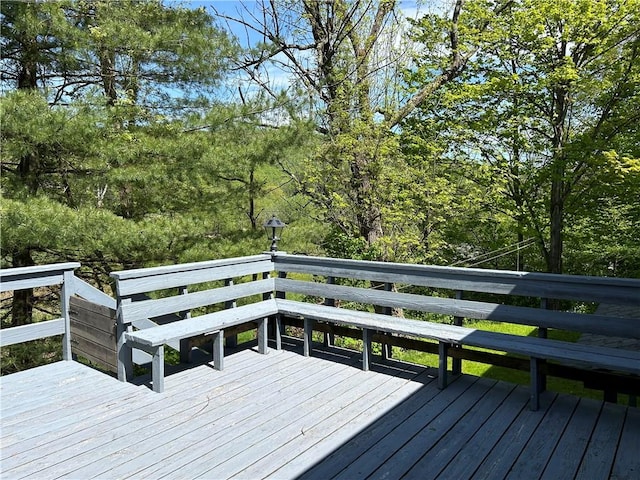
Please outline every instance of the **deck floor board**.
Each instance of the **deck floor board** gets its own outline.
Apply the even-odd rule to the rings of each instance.
[[[438,390],[433,369],[391,361],[363,373],[358,354],[334,348],[315,350],[312,357],[302,357],[299,342],[289,341],[284,350],[261,355],[254,349],[239,349],[225,358],[225,371],[214,370],[209,362],[167,371],[166,391],[159,395],[149,389],[147,378],[128,384],[74,362],[61,362],[0,378],[1,422],[0,476],[4,479],[33,478],[292,478],[317,479],[340,478],[505,478],[637,478],[640,471],[640,410],[548,392],[542,395],[540,411],[528,410],[528,388],[464,375],[453,379],[447,389]]]

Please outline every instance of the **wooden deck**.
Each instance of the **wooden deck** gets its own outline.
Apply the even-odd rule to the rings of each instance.
[[[106,478],[275,478],[354,479],[361,478],[530,479],[535,478],[640,479],[640,410],[565,395],[543,394],[541,409],[533,413],[527,408],[528,388],[463,375],[442,391],[437,389],[432,370],[405,364],[375,365],[370,373],[361,371],[356,357],[339,350],[317,352],[305,359],[293,343],[284,350],[262,355],[248,348],[227,356],[223,372],[204,364],[167,374],[165,393],[157,395],[144,385],[126,384],[74,362],[62,362],[0,378],[1,406],[1,479]]]

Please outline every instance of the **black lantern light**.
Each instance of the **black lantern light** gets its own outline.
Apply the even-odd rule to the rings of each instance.
[[[267,239],[271,241],[270,252],[277,252],[277,243],[281,238],[283,229],[287,226],[274,215],[264,225],[265,231],[266,229]]]

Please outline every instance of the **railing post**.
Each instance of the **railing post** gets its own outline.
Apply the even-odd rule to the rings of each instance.
[[[540,394],[543,390],[542,385],[546,378],[540,373],[540,364],[541,360],[531,356],[530,363],[530,410],[537,411],[540,405]]]
[[[362,361],[363,367],[363,371],[369,371],[371,364],[371,356],[372,334],[373,332],[367,328],[362,328],[363,346]]]
[[[276,350],[282,350],[282,338],[283,330],[282,319],[282,315],[278,313],[275,317],[275,338]],[[276,290],[275,295],[276,299],[286,299],[286,292]],[[280,271],[278,274],[278,278],[286,278],[287,272]]]
[[[452,374],[456,375],[462,373],[462,359],[453,357],[452,360]],[[464,318],[463,317],[455,316],[453,320],[454,325],[458,326],[462,326]],[[456,300],[463,300],[463,290],[456,290]],[[460,348],[456,344],[455,348]]]
[[[383,361],[386,360],[391,359],[393,354],[391,345],[387,343],[382,343],[381,346],[382,353],[382,357]],[[384,307],[383,312],[386,316],[387,315],[391,316],[393,312],[391,307]],[[390,292],[393,288],[393,284],[388,282],[384,284],[385,291]]]
[[[71,336],[70,315],[69,311],[70,307],[70,297],[74,289],[73,285],[75,276],[73,270],[63,271],[63,280],[60,297],[62,318],[64,319],[64,331],[62,347],[62,356],[64,360],[72,360]]]
[[[269,322],[269,318],[267,317],[258,322],[257,336],[259,353],[266,354],[268,350],[268,341],[271,337],[277,345],[278,341],[278,330],[276,326],[276,322]],[[274,293],[272,290],[271,292],[263,293],[261,298],[264,300],[272,299],[274,297]],[[271,274],[268,272],[262,272],[262,278],[267,279],[271,278]]]
[[[537,376],[537,380],[540,392],[546,391],[547,387],[547,378],[545,374],[538,372]],[[544,339],[548,338],[548,329],[543,327],[538,327],[538,337]],[[542,298],[540,304],[540,309],[549,309],[549,302],[547,298]],[[537,362],[537,367],[545,363],[545,360],[539,358]]]
[[[132,330],[131,324],[125,324],[122,313],[122,305],[130,303],[131,299],[130,297],[122,298],[118,292],[117,301],[117,312],[116,316],[117,324],[116,332],[117,336],[117,344],[118,380],[125,382],[133,376],[133,361],[132,348],[126,344],[125,333]]]
[[[324,344],[326,347],[335,345],[335,336],[333,332],[324,332]],[[325,298],[324,305],[329,306],[335,306],[335,299],[329,298]],[[335,284],[335,277],[331,276],[327,276],[326,283],[331,285]]]
[[[191,342],[190,338],[180,339],[180,363],[191,363]],[[190,310],[186,311],[180,312],[180,318],[185,319],[191,318],[191,314]],[[179,289],[179,294],[184,295],[188,294],[188,288],[185,286],[181,286]]]
[[[438,354],[439,358],[438,369],[439,374],[438,377],[438,388],[442,390],[448,385],[447,373],[448,362],[447,358],[448,358],[447,352],[450,345],[448,343],[440,341],[438,345]]]
[[[224,338],[224,342],[227,347],[236,348],[238,339],[237,334]],[[230,300],[225,302],[224,308],[227,309],[232,308],[236,308],[237,304],[236,299]],[[224,284],[226,286],[234,286],[233,278],[228,278],[230,279],[225,279]]]

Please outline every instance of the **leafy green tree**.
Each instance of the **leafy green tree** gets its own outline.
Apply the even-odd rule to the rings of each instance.
[[[487,22],[466,17],[469,22],[463,33],[459,29],[464,0],[455,1],[448,20],[442,18],[435,24],[424,23],[424,29],[434,29],[432,51],[439,61],[423,78],[423,83],[407,96],[403,96],[398,80],[410,57],[408,47],[400,41],[403,33],[398,13],[399,3],[391,0],[349,1],[309,1],[300,2],[257,2],[256,6],[246,5],[245,17],[232,19],[260,34],[264,40],[241,65],[260,86],[277,98],[279,93],[268,79],[269,69],[264,66],[275,64],[285,72],[290,72],[292,80],[291,95],[298,100],[298,112],[315,122],[323,141],[303,171],[293,175],[303,193],[308,196],[324,211],[326,220],[335,226],[336,246],[351,238],[364,249],[362,254],[375,258],[391,258],[394,241],[382,240],[392,229],[385,220],[401,214],[392,211],[395,205],[404,205],[395,198],[400,192],[386,186],[396,168],[403,168],[397,133],[399,123],[442,87],[460,74],[475,51],[470,38],[487,28]],[[500,3],[495,9],[500,10],[505,7]]]
[[[207,105],[207,97],[212,96],[237,50],[224,31],[216,25],[204,8],[192,9],[152,0],[142,1],[65,0],[57,2],[33,2],[11,1],[2,2],[2,82],[6,89],[13,83],[20,88],[41,88],[52,103],[66,103],[81,98],[85,101],[98,92],[109,106],[113,106],[120,102],[142,106],[148,110],[158,111],[189,106]]]
[[[151,1],[130,1],[120,2],[71,0],[58,2],[3,2],[0,6],[2,29],[2,88],[3,192],[2,263],[16,267],[75,258],[106,274],[113,265],[130,265],[176,259],[206,239],[222,188],[201,174],[205,137],[183,137],[185,112],[203,111],[209,104],[235,46],[204,9],[193,9]],[[32,291],[16,293],[12,308],[14,325],[32,321]],[[12,234],[28,223],[38,233],[17,237]],[[100,238],[113,238],[105,232],[116,232],[124,237],[117,243]],[[74,237],[68,229],[81,225],[93,230],[80,229]],[[52,225],[62,218],[68,225]],[[104,219],[103,226],[89,219]],[[22,218],[24,213],[38,218]]]
[[[248,221],[252,231],[261,230],[260,219],[269,217],[273,212],[264,212],[265,208],[273,207],[273,202],[263,203],[264,199],[290,182],[281,170],[287,164],[300,162],[301,153],[307,151],[313,142],[313,135],[306,122],[289,122],[282,124],[272,117],[277,114],[277,108],[259,96],[250,100],[245,100],[244,104],[219,106],[211,110],[205,118],[208,143],[207,151],[205,157],[213,178],[226,189],[229,202],[236,214],[232,216],[243,220],[237,227],[244,228],[244,219]]]
[[[593,185],[603,181],[602,168],[605,152],[615,150],[622,157],[637,157],[638,90],[638,14],[638,2],[596,1],[560,1],[530,0],[511,3],[500,15],[490,18],[491,27],[481,39],[481,53],[468,64],[465,74],[449,85],[446,94],[441,99],[440,110],[425,108],[422,118],[439,125],[449,143],[449,156],[474,164],[490,166],[494,176],[490,183],[476,177],[492,195],[494,208],[507,212],[516,223],[518,241],[534,235],[538,240],[548,271],[561,272],[563,268],[564,239],[568,224],[595,210],[589,209],[590,199],[602,198]],[[420,85],[420,78],[411,78]],[[611,189],[607,195],[616,195]]]

